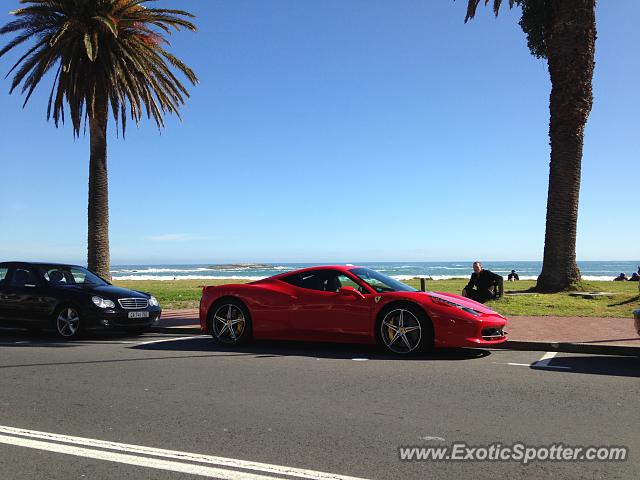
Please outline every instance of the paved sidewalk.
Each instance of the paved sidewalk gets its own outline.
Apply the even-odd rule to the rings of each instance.
[[[509,340],[501,348],[508,348],[530,350],[553,350],[584,353],[634,355],[640,355],[640,338],[635,330],[633,317],[631,312],[629,318],[560,317],[530,317],[520,316],[508,317],[509,322],[507,326]],[[191,334],[200,333],[198,309],[182,309],[180,310],[165,310],[155,331]]]
[[[519,316],[509,317],[507,329],[509,340],[503,347],[528,350],[553,350],[582,353],[633,355],[640,355],[640,337],[635,329],[633,315],[628,318],[564,317],[535,317]]]

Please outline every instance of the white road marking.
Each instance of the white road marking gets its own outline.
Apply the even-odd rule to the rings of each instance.
[[[278,478],[270,475],[287,476],[315,480],[365,480],[352,477],[290,467],[212,456],[127,444],[21,429],[0,425],[0,443],[113,462],[171,471],[227,480],[272,480]],[[241,469],[237,471],[217,467]],[[252,471],[259,473],[248,473],[247,470]]]
[[[541,359],[535,362],[530,366],[538,368],[562,369],[570,370],[572,367],[562,366],[553,366],[549,364],[555,356],[556,356],[558,352],[546,352]]]
[[[545,366],[549,364],[552,359],[556,356],[558,352],[546,352],[542,357],[541,359],[534,363],[537,365],[540,366]]]
[[[198,335],[196,336],[179,337],[175,338],[176,337],[165,339],[148,341],[136,344],[136,346],[148,345],[153,344],[166,342],[177,341],[193,339],[200,338],[206,338],[206,337],[202,335]]]
[[[352,358],[353,361],[367,361],[370,359],[366,358]]]
[[[571,370],[571,367],[565,366],[558,366],[550,365],[550,363],[556,356],[559,352],[546,352],[540,359],[529,364],[527,363],[522,363],[510,362],[506,363],[498,362],[492,362],[498,364],[504,364],[512,366],[522,366],[531,368],[533,367],[537,368],[554,369]]]
[[[446,441],[443,437],[435,436],[426,436],[421,438],[426,441],[431,441],[435,440],[440,441]]]

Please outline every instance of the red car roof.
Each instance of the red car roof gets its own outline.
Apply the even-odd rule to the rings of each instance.
[[[267,279],[276,279],[292,275],[309,271],[324,270],[335,270],[339,271],[344,272],[351,270],[355,268],[361,268],[354,265],[318,265],[320,266],[315,266],[286,272],[269,277]]]

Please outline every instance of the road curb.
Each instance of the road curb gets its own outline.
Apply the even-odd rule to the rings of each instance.
[[[629,356],[640,356],[640,347],[611,345],[599,345],[580,343],[546,342],[538,342],[510,340],[502,344],[492,346],[492,348],[532,351],[553,351],[571,353],[580,353],[604,355]]]

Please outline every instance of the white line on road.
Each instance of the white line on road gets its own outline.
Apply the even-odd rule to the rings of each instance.
[[[5,426],[0,426],[0,443],[113,462],[171,471],[227,480],[271,480],[278,478],[270,475],[286,476],[314,480],[364,480],[359,478],[284,466],[245,461],[229,458],[205,455],[127,444],[28,430]],[[244,471],[228,470],[214,467],[223,467],[239,469]],[[163,460],[159,458],[151,458],[151,456],[181,461]],[[246,470],[257,472],[257,474],[247,472]],[[216,466],[198,465],[197,463]],[[115,453],[119,451],[126,453]],[[77,447],[72,445],[82,445]]]
[[[541,359],[535,362],[536,367],[537,366],[547,366],[550,362],[557,354],[557,352],[546,352],[542,357]]]
[[[498,364],[504,364],[512,366],[522,366],[532,368],[556,369],[571,370],[571,367],[565,366],[558,366],[550,365],[550,361],[557,356],[558,352],[546,352],[540,360],[530,363],[523,363],[509,362],[505,363],[499,362],[492,362]]]
[[[166,342],[177,341],[193,339],[200,338],[206,338],[206,337],[202,335],[199,335],[195,336],[180,337],[174,338],[176,337],[165,339],[148,341],[140,343],[139,342],[136,346],[148,345],[153,344]]]
[[[549,364],[557,354],[559,352],[546,352],[541,359],[531,364],[532,367],[539,368],[562,369],[566,369],[570,371],[571,367],[563,366],[553,366]]]

